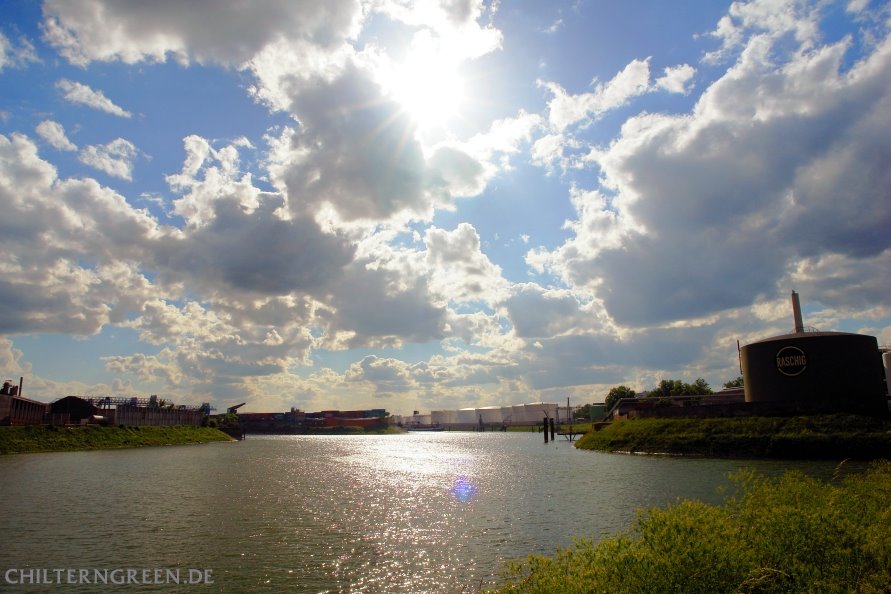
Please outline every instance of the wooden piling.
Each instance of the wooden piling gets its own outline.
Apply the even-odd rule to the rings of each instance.
[[[543,426],[544,430],[543,429],[544,437],[544,442],[546,445],[549,441],[548,428],[548,419],[549,418],[545,417],[543,422]]]

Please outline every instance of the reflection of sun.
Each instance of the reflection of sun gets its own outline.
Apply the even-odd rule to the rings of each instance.
[[[439,128],[445,128],[449,120],[458,115],[464,99],[464,85],[458,69],[458,63],[443,52],[437,50],[428,45],[415,45],[409,56],[400,64],[393,66],[384,74],[382,82],[385,90],[412,118],[420,130],[424,132]]]

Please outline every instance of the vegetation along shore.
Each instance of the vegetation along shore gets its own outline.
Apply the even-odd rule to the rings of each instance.
[[[590,431],[577,442],[577,448],[600,451],[750,458],[865,459],[891,458],[891,420],[866,416],[840,414],[786,417],[702,418],[649,418],[618,421],[598,431]]]
[[[226,441],[231,441],[232,438],[216,428],[188,426],[157,426],[123,427],[87,426],[69,427],[36,426],[0,427],[0,454],[5,454],[108,449],[168,445],[179,445]]]
[[[581,539],[572,547],[560,550],[554,557],[534,556],[509,564],[500,593],[553,594],[583,592],[637,593],[678,592],[711,594],[753,592],[886,592],[891,580],[891,538],[888,497],[891,487],[891,463],[882,460],[866,472],[825,483],[793,471],[778,479],[768,479],[751,472],[741,472],[734,476],[739,493],[721,505],[709,505],[696,501],[683,501],[669,507],[642,512],[631,531],[597,542]]]

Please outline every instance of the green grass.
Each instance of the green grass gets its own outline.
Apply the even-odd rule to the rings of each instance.
[[[728,593],[843,592],[877,593],[891,591],[891,463],[882,461],[863,474],[847,476],[842,482],[824,483],[794,471],[772,481],[748,472],[734,476],[742,495],[717,506],[686,500],[669,507],[641,512],[632,530],[596,543],[581,539],[572,547],[559,550],[554,557],[534,556],[509,564],[499,593],[553,594],[587,592],[626,594],[676,592],[712,594]]]
[[[856,415],[821,415],[801,417],[765,417],[686,419],[637,419],[616,422],[599,431],[588,433],[579,440],[576,447],[583,449],[606,451],[664,453],[721,457],[753,457],[831,459],[855,458],[862,459],[891,458],[891,421]]]
[[[27,426],[15,426],[13,427],[0,427],[0,454],[105,449],[215,442],[232,440],[229,436],[214,428],[185,426],[104,427],[98,426],[69,427]]]

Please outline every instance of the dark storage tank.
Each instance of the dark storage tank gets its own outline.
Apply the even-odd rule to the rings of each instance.
[[[856,412],[872,414],[887,413],[882,361],[876,338],[872,336],[837,332],[797,332],[755,342],[742,347],[740,353],[746,402],[768,403],[802,412]]]

